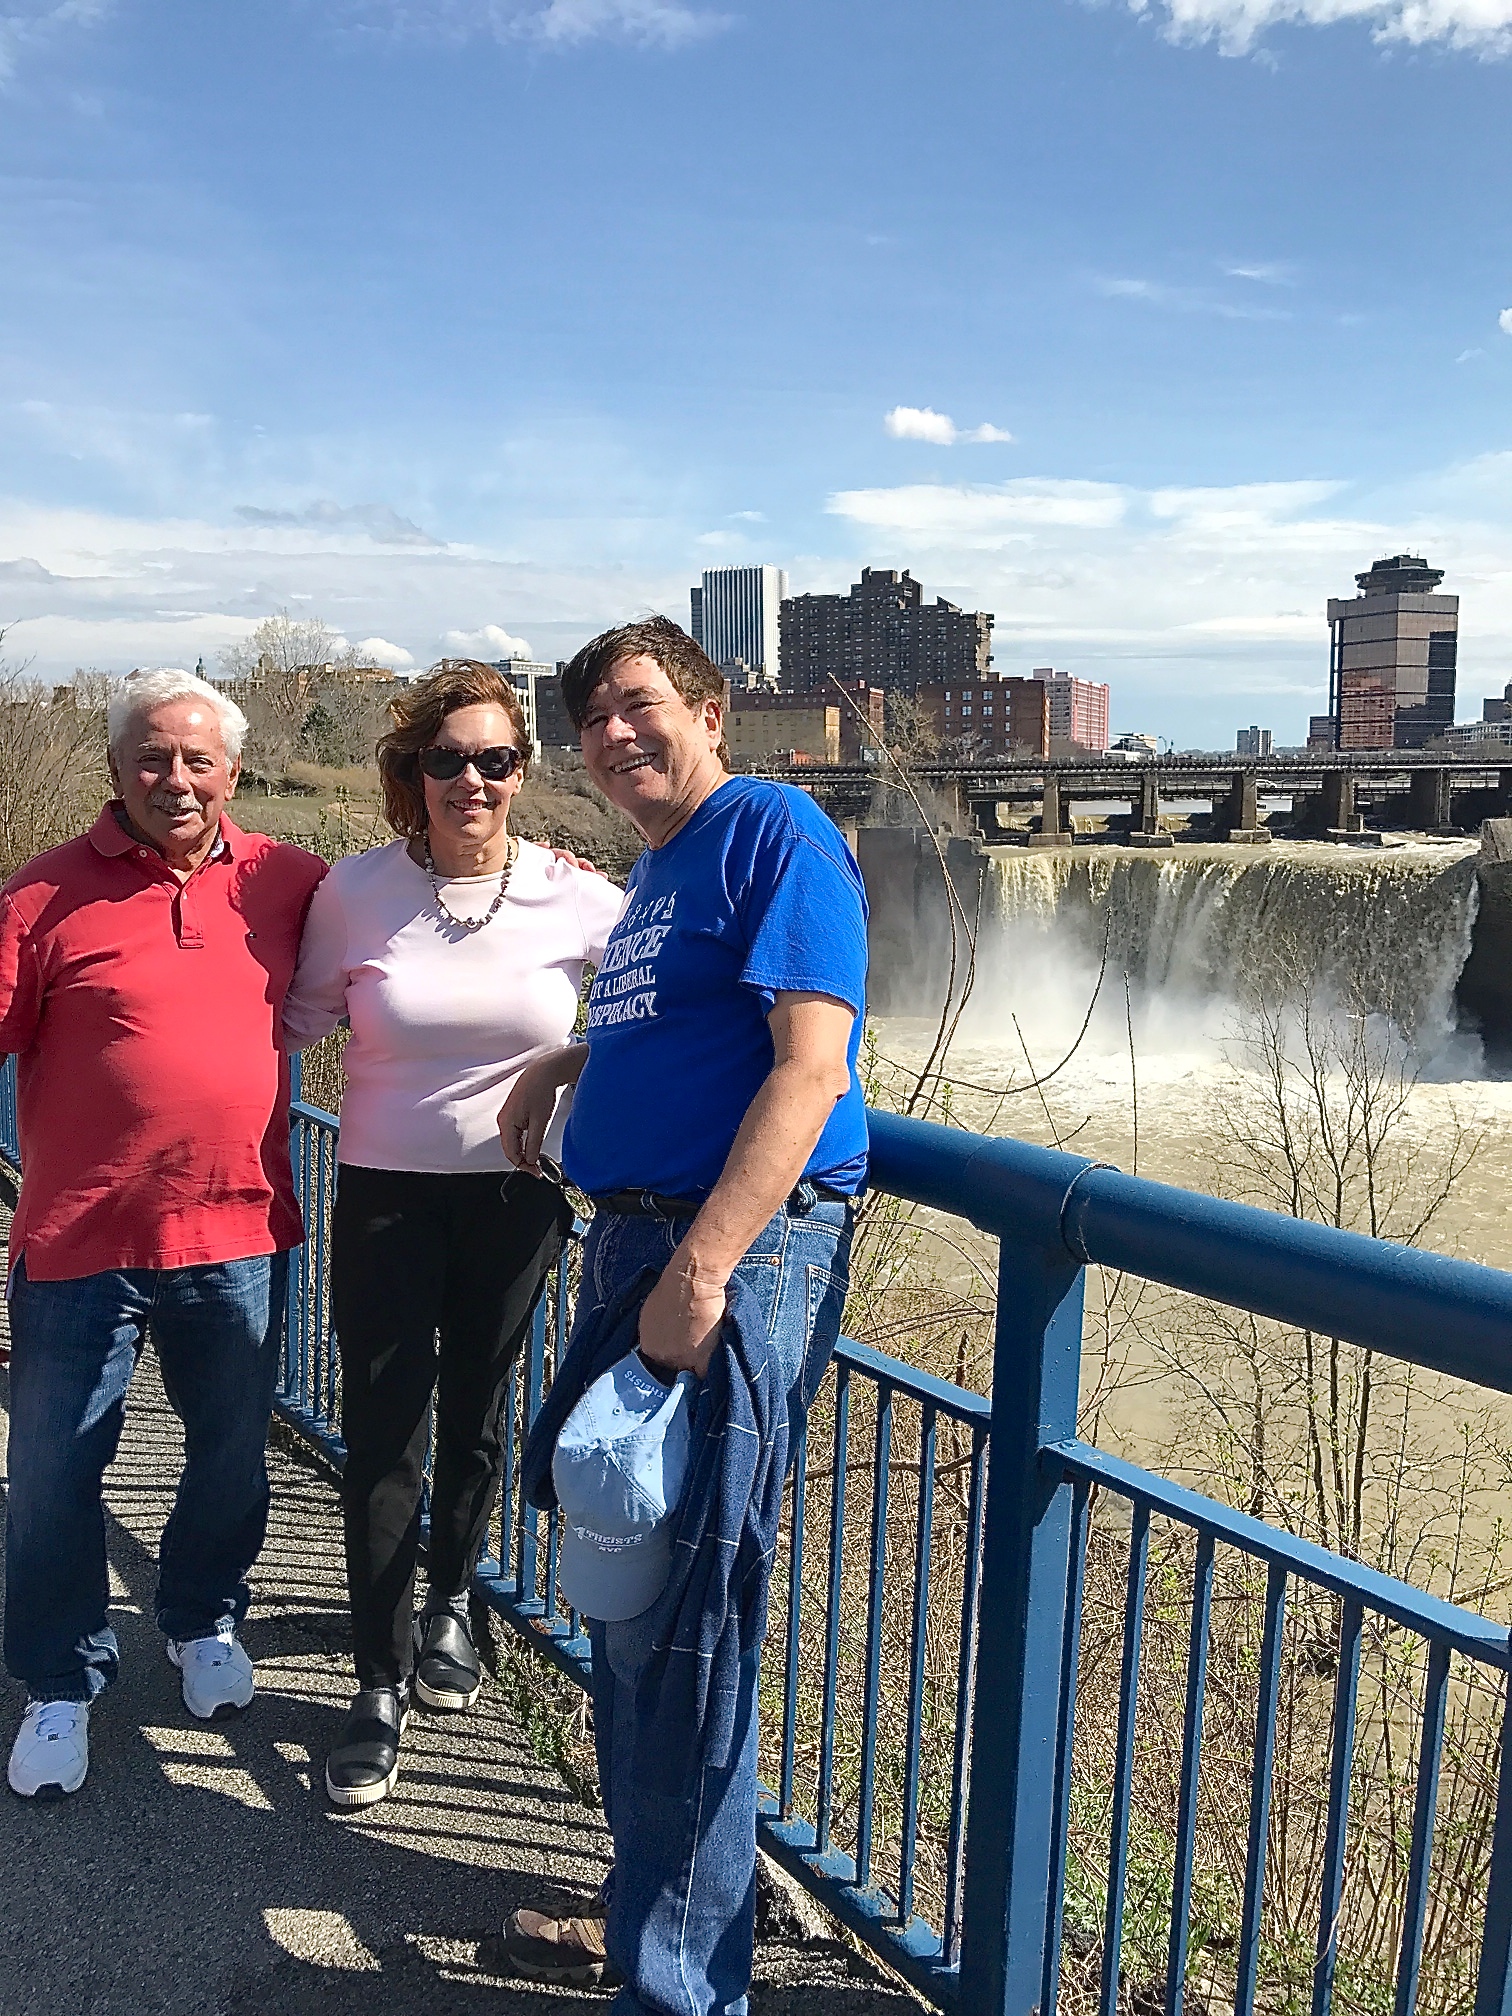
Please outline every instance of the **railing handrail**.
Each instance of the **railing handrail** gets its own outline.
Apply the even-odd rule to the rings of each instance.
[[[987,1233],[1070,1260],[1101,1264],[1503,1392],[1512,1392],[1512,1272],[1132,1176],[1084,1157],[869,1109],[872,1182],[891,1194],[965,1218]]]

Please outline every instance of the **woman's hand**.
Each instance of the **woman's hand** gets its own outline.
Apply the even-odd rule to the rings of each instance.
[[[575,1083],[588,1057],[586,1044],[569,1045],[535,1061],[519,1074],[498,1115],[499,1133],[507,1161],[534,1177],[544,1177],[539,1158],[563,1086]]]

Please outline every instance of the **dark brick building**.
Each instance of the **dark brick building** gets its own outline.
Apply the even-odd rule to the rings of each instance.
[[[783,687],[796,692],[815,692],[833,677],[912,695],[920,685],[989,677],[993,615],[964,611],[940,598],[926,603],[921,585],[908,572],[867,568],[847,596],[809,595],[786,598],[781,605],[781,662]]]

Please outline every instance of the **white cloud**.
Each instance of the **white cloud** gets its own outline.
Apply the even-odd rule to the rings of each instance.
[[[883,419],[888,433],[897,439],[918,440],[941,446],[964,444],[1008,443],[1014,440],[1012,434],[989,423],[969,429],[959,429],[950,417],[926,407],[921,409],[900,405],[890,410]]]
[[[1265,285],[1282,286],[1294,284],[1294,273],[1290,267],[1280,262],[1258,262],[1225,266],[1224,270],[1228,277]]]
[[[1292,695],[1267,722],[1286,741],[1302,736],[1309,707],[1320,708],[1327,678],[1326,599],[1353,592],[1353,575],[1383,553],[1423,551],[1462,598],[1461,717],[1512,678],[1512,450],[1436,470],[1408,472],[1384,490],[1308,473],[1291,482],[1147,486],[1042,475],[998,483],[921,483],[837,491],[829,500],[824,555],[794,553],[783,521],[762,529],[762,558],[787,565],[796,590],[845,588],[865,565],[910,567],[930,595],[996,612],[995,655],[1003,673],[1052,662],[1114,682],[1122,720],[1140,717],[1182,743],[1217,740],[1267,694]],[[443,544],[384,532],[383,506],[258,505],[252,514],[134,518],[0,499],[0,655],[55,680],[82,666],[119,671],[141,664],[208,664],[279,607],[324,620],[368,657],[424,665],[443,655],[566,657],[594,632],[653,608],[681,617],[701,560],[685,517],[647,518],[637,468],[604,504],[606,453],[595,450],[588,494],[546,518],[525,498],[494,545]],[[428,525],[438,513],[419,502],[414,519]],[[375,480],[347,494],[382,494]]]
[[[603,38],[675,49],[724,31],[732,17],[680,0],[345,0],[336,17],[361,31],[385,33],[395,37],[460,44],[480,36],[503,42],[526,40],[561,49]]]
[[[1434,43],[1489,58],[1512,54],[1512,0],[1153,0],[1127,0],[1135,14],[1159,13],[1168,36],[1174,41],[1215,41],[1225,55],[1248,54],[1268,30],[1281,25],[1325,27],[1348,21],[1370,26],[1377,41],[1420,45]]]
[[[150,518],[49,506],[0,494],[0,658],[49,679],[66,678],[76,666],[119,672],[137,665],[210,663],[280,607],[322,620],[364,652],[397,637],[418,665],[461,652],[491,659],[518,652],[552,659],[568,656],[588,637],[640,611],[685,611],[689,574],[681,565],[646,562],[614,528],[586,518],[564,518],[557,539],[524,553],[461,545],[380,544],[361,531],[208,517]],[[685,529],[656,527],[656,547],[686,553]],[[515,616],[524,637],[496,622],[501,608]]]
[[[1283,740],[1300,739],[1309,708],[1322,709],[1328,680],[1328,597],[1354,593],[1354,575],[1382,553],[1420,551],[1446,570],[1446,590],[1461,595],[1460,717],[1474,718],[1482,694],[1501,691],[1512,670],[1512,461],[1512,451],[1404,478],[1390,489],[1370,492],[1346,481],[1308,477],[1289,482],[1151,488],[1036,478],[1000,485],[916,485],[835,493],[828,509],[852,527],[855,562],[912,569],[929,592],[996,613],[993,657],[1000,673],[1053,662],[1114,683],[1122,706],[1142,707],[1183,743],[1229,733],[1228,711],[1268,694],[1291,695],[1272,723]],[[799,589],[840,586],[826,569],[791,566]]]
[[[356,532],[381,545],[440,547],[441,542],[382,502],[343,507],[328,498],[294,509],[273,509],[242,505],[235,506],[235,515],[249,526],[306,528],[322,532]]]
[[[39,0],[12,0],[9,9],[0,16],[0,88],[12,81],[22,57],[69,29],[90,26],[110,12],[112,0]]]
[[[353,647],[363,664],[384,666],[397,671],[411,669],[416,661],[409,651],[382,638],[374,636],[360,641]]]
[[[1502,333],[1512,336],[1512,306],[1501,312],[1498,318],[1498,326]]]
[[[506,658],[532,659],[534,655],[529,644],[495,624],[487,624],[474,631],[448,630],[442,640],[449,655],[494,661]]]
[[[1118,524],[1125,510],[1124,494],[1115,486],[1091,482],[1021,479],[991,486],[927,484],[838,492],[828,500],[827,511],[870,529],[906,536],[928,547],[953,544],[991,548],[1003,540],[1024,536],[1028,528],[1050,525],[1105,528]]]
[[[1208,314],[1227,320],[1254,321],[1290,320],[1290,310],[1231,301],[1202,288],[1173,285],[1141,277],[1109,276],[1095,276],[1093,283],[1099,293],[1110,299],[1136,300],[1152,306],[1189,314]],[[1253,280],[1262,277],[1258,269],[1247,271],[1229,268],[1231,277]]]

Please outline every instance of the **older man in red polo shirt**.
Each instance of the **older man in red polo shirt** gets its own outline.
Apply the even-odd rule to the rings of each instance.
[[[190,1712],[203,1719],[248,1705],[254,1669],[236,1634],[249,1602],[248,1575],[264,1540],[269,1497],[264,1450],[278,1358],[289,1249],[304,1237],[288,1154],[288,1069],[279,1037],[306,909],[325,865],[304,850],[240,831],[223,813],[238,779],[245,716],[205,681],[180,671],[135,674],[115,694],[109,710],[110,769],[117,793],[88,833],[34,859],[0,891],[0,1051],[18,1053],[23,1183],[10,1237],[11,1399],[5,1661],[30,1696],[9,1760],[9,1785],[23,1796],[62,1797],[85,1781],[89,1704],[116,1674],[119,1648],[110,1625],[101,1478],[117,1447],[128,1387],[149,1322],[171,1395],[185,1426],[186,1462],[161,1542],[156,1612]]]

